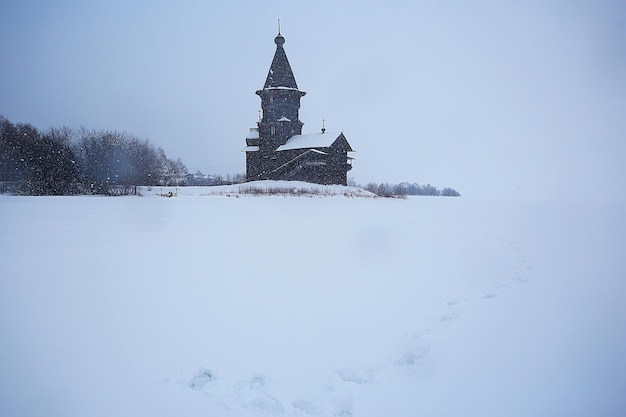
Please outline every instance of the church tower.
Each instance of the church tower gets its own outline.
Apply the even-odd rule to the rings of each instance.
[[[292,70],[284,49],[285,38],[279,32],[274,41],[276,49],[263,89],[257,90],[256,94],[260,96],[262,117],[257,124],[258,128],[252,129],[247,138],[247,145],[259,148],[253,153],[247,152],[248,180],[266,178],[275,165],[277,157],[274,153],[278,147],[285,144],[291,137],[301,134],[303,124],[299,119],[300,98],[307,93],[299,90]]]
[[[300,98],[307,93],[299,90],[295,78],[283,47],[286,39],[279,33],[275,38],[276,50],[263,89],[255,92],[261,99],[262,118],[259,123],[260,151],[269,150],[274,151],[281,145],[285,144],[292,136],[301,134],[303,124],[299,119]]]

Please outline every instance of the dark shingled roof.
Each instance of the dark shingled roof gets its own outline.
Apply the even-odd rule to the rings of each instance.
[[[285,42],[285,38],[279,33],[274,40],[277,46],[276,51],[263,89],[280,87],[298,89],[295,78],[286,55],[283,45]]]

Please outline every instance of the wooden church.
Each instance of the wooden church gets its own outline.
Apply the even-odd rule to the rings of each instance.
[[[323,127],[320,133],[302,134],[303,123],[299,119],[300,100],[306,93],[298,89],[295,78],[283,47],[285,40],[280,31],[275,38],[276,50],[263,88],[255,93],[261,97],[261,116],[256,128],[251,128],[246,138],[246,176],[248,181],[261,180],[297,180],[323,184],[334,184],[347,185],[347,173],[351,168],[352,159],[347,152],[354,152],[343,133],[327,133]]]

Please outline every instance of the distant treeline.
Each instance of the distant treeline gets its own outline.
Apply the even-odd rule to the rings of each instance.
[[[416,183],[411,183],[404,182],[399,184],[379,183],[369,183],[363,187],[361,187],[379,196],[388,197],[401,197],[410,195],[425,196],[460,196],[459,192],[451,188],[444,188],[441,190],[429,184],[425,185],[420,185]]]
[[[195,174],[187,174],[186,179],[185,185],[190,186],[210,186],[229,185],[243,183],[247,181],[245,174],[238,173],[238,174],[217,175],[211,174],[204,174],[198,169]]]
[[[147,140],[137,138],[127,133],[108,130],[98,131],[81,128],[77,131],[66,127],[49,129],[42,132],[29,124],[19,123],[14,124],[4,117],[0,115],[0,192],[11,192],[29,195],[108,194],[126,194],[136,185],[180,185],[185,182],[187,169],[180,159],[174,161],[167,158],[163,150],[154,146]]]

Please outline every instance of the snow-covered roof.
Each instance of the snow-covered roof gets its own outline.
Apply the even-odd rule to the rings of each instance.
[[[338,138],[341,133],[325,132],[327,133],[318,133],[298,135],[292,137],[283,145],[276,150],[278,151],[307,148],[315,148],[330,147],[334,141]]]
[[[286,90],[299,91],[299,89],[297,88],[282,86],[275,86],[271,87],[267,87],[262,90]]]
[[[276,121],[282,122],[285,121],[287,122],[290,122],[291,120],[284,116],[281,117],[281,118]]]
[[[258,128],[254,127],[255,128],[250,128],[250,130],[246,137],[246,139],[258,139],[259,137],[259,133]]]
[[[241,151],[250,152],[254,152],[259,150],[259,146],[247,146]]]

